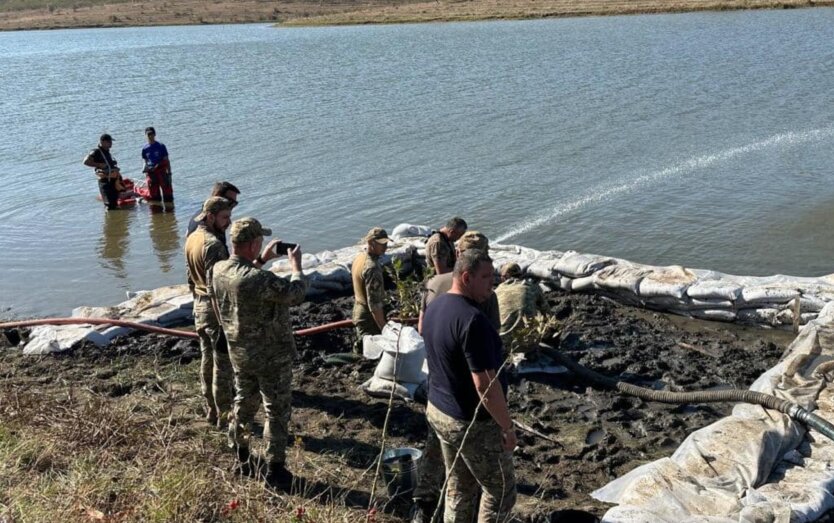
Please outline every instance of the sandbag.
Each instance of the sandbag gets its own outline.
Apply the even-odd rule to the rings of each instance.
[[[400,239],[410,237],[430,237],[432,230],[430,227],[422,225],[415,225],[403,223],[396,226],[391,233],[391,237],[395,239]]]
[[[777,323],[777,316],[780,311],[774,308],[764,308],[760,309],[742,309],[737,312],[737,318],[739,322],[749,324],[754,324],[775,326]]]
[[[391,381],[374,376],[359,386],[361,389],[370,396],[380,398],[389,398],[393,390],[394,397],[406,401],[412,401],[417,391],[421,386],[421,384],[409,383],[395,383]]]
[[[741,297],[743,304],[754,305],[764,303],[780,303],[784,304],[800,296],[800,292],[797,288],[761,286],[754,286],[752,287],[747,287],[742,290]]]
[[[613,258],[600,256],[592,254],[581,254],[574,251],[568,251],[563,256],[556,264],[556,271],[561,274],[571,278],[586,277],[603,268],[616,263]]]
[[[384,328],[382,334],[375,336],[364,336],[363,341],[363,354],[372,359],[377,354],[381,353],[380,361],[374,372],[375,377],[391,381],[420,384],[426,380],[426,374],[421,370],[426,357],[424,342],[415,328],[390,321]]]
[[[682,299],[690,285],[695,282],[695,275],[680,266],[670,266],[657,269],[647,272],[639,284],[639,295],[642,297],[672,297],[678,299]]]
[[[636,295],[639,293],[639,287],[640,283],[647,273],[646,269],[623,264],[616,264],[604,268],[594,273],[593,278],[595,285],[599,288],[618,291],[627,291]]]
[[[540,279],[552,280],[559,277],[556,272],[556,266],[557,260],[551,259],[539,259],[530,264],[527,268],[527,274]]]
[[[704,300],[721,300],[734,301],[740,298],[742,290],[741,286],[730,281],[718,280],[699,280],[688,287],[686,293],[690,298]]]

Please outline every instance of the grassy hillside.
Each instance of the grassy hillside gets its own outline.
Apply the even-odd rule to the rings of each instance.
[[[834,5],[834,0],[431,0],[320,0],[277,1],[259,0],[0,0],[0,30],[200,24],[270,22],[286,25],[322,25],[426,22],[585,16],[740,9],[791,8]]]

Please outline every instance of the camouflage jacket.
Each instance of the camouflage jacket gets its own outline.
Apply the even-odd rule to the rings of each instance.
[[[243,347],[253,350],[269,350],[273,347],[288,349],[294,354],[295,348],[289,312],[289,307],[303,302],[307,288],[307,281],[303,275],[293,274],[290,280],[280,277],[269,271],[256,268],[251,262],[235,254],[230,259],[216,263],[210,278],[212,293],[217,302],[222,326],[231,347]]]
[[[537,282],[521,279],[511,278],[499,285],[495,290],[497,297],[501,323],[500,332],[504,333],[513,327],[520,317],[533,317],[539,312],[547,312],[549,307]]]
[[[385,298],[383,272],[378,256],[373,256],[365,252],[361,252],[354,260],[351,267],[352,278],[355,300],[357,304],[366,306],[370,310],[383,309]]]
[[[445,262],[450,271],[455,266],[456,258],[455,245],[441,231],[434,231],[426,243],[426,260],[431,266],[441,260]]]

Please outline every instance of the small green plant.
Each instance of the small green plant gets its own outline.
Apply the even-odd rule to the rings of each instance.
[[[536,351],[541,343],[547,340],[554,338],[559,332],[559,322],[555,317],[549,314],[539,312],[534,317],[520,316],[515,327],[505,334],[505,342],[512,353],[528,353]]]
[[[385,267],[394,282],[396,287],[400,318],[417,318],[420,311],[423,288],[423,282],[428,276],[422,280],[417,279],[414,272],[404,277],[403,262],[399,259],[394,259],[392,263],[392,267]]]

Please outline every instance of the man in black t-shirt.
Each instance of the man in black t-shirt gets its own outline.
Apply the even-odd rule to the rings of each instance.
[[[470,250],[461,255],[454,267],[452,289],[434,300],[426,312],[423,324],[423,334],[426,347],[430,381],[427,414],[428,421],[440,441],[448,480],[445,501],[444,522],[471,521],[477,513],[479,522],[505,521],[515,503],[516,492],[512,453],[517,442],[506,400],[507,381],[502,369],[503,347],[497,331],[477,306],[492,294],[493,272],[492,261],[484,251]],[[473,506],[480,488],[481,494],[480,508]]]
[[[85,158],[83,162],[86,166],[94,168],[97,177],[102,200],[107,210],[118,209],[118,202],[119,190],[117,186],[120,176],[116,160],[112,158],[110,151],[113,140],[111,136],[105,133],[100,136],[99,144],[97,148],[92,150]]]
[[[210,197],[221,197],[231,202],[232,208],[238,205],[237,197],[241,193],[239,189],[228,181],[223,181],[214,183]],[[192,234],[203,221],[197,219],[202,212],[202,209],[194,213],[189,222],[186,233],[186,237]],[[225,233],[221,233],[218,237],[228,248]]]

